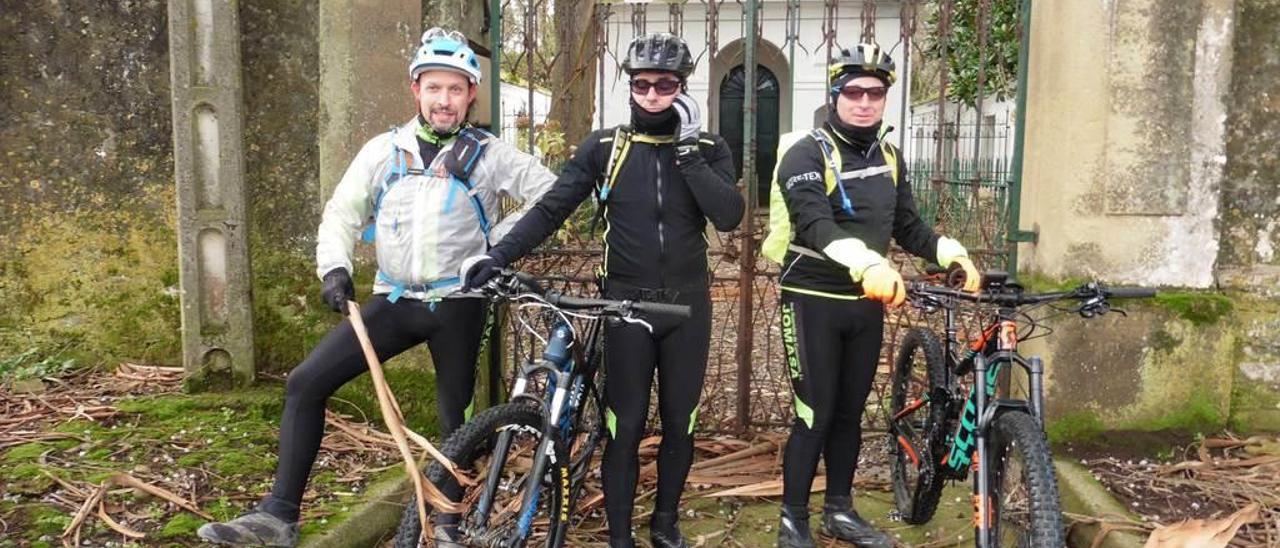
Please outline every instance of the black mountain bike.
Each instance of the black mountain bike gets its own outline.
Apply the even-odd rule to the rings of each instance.
[[[629,322],[647,325],[640,314],[690,316],[689,306],[670,304],[579,298],[543,288],[534,277],[506,270],[482,289],[492,299],[511,303],[520,309],[513,315],[527,332],[543,343],[540,360],[528,355],[519,368],[507,403],[487,409],[474,417],[447,438],[440,451],[475,483],[463,487],[436,461],[426,467],[426,477],[465,509],[458,515],[435,514],[436,523],[457,523],[457,543],[464,546],[519,547],[538,537],[545,537],[545,547],[563,546],[573,511],[596,450],[605,432],[600,370],[605,322]],[[436,532],[422,532],[415,500],[406,505],[394,544],[398,548],[421,547]],[[534,309],[534,324],[524,319],[528,309]],[[550,329],[534,328],[539,321]]]
[[[1087,319],[1115,311],[1107,299],[1153,297],[1156,290],[1145,288],[1109,288],[1093,282],[1069,291],[1036,294],[1027,292],[1003,272],[988,272],[978,294],[916,281],[906,283],[910,304],[928,313],[943,311],[945,332],[941,339],[928,328],[914,327],[905,332],[891,378],[891,403],[887,415],[893,452],[892,475],[897,509],[903,520],[917,525],[933,518],[946,480],[966,480],[973,471],[975,546],[1065,547],[1064,528],[1052,458],[1043,429],[1044,398],[1043,387],[1044,362],[1038,357],[1025,358],[1017,351],[1017,342],[1029,339],[1047,316],[1032,318],[1031,312],[1046,306],[1059,313],[1076,313]],[[966,345],[957,340],[957,305],[964,301],[992,307],[983,318],[981,336]],[[1021,399],[1010,397],[1010,378],[1002,372],[1019,368],[1027,373]],[[1053,307],[1051,303],[1076,300],[1070,308]],[[1020,320],[1028,326],[1019,332]]]

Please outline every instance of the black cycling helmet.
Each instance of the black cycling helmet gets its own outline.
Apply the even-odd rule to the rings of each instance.
[[[623,70],[630,76],[642,71],[664,71],[674,73],[683,80],[694,70],[694,63],[687,44],[681,38],[669,33],[652,33],[633,40],[629,46],[622,65]]]
[[[833,86],[833,92],[838,92],[837,83],[844,75],[863,76],[874,76],[884,81],[887,86],[892,86],[896,80],[896,67],[892,58],[875,43],[861,43],[851,50],[842,48],[838,57],[834,58],[828,68],[829,83]]]

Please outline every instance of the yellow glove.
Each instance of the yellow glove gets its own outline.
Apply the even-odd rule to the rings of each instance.
[[[878,263],[862,271],[861,280],[864,294],[869,298],[880,301],[889,307],[896,307],[904,302],[906,295],[904,282],[900,274],[886,263]]]
[[[958,266],[964,271],[965,279],[962,289],[967,292],[974,293],[979,291],[981,280],[981,276],[972,261],[966,256],[952,258],[952,266]]]

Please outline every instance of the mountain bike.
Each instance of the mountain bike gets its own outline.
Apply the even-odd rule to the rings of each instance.
[[[440,451],[475,482],[463,487],[436,461],[427,466],[426,476],[454,501],[461,501],[463,511],[456,515],[436,513],[436,523],[457,524],[456,543],[466,546],[517,547],[545,535],[545,547],[564,545],[572,514],[605,430],[601,369],[605,322],[624,322],[650,326],[641,316],[657,314],[689,317],[690,307],[672,304],[580,298],[543,288],[539,280],[520,272],[504,271],[481,290],[492,299],[513,304],[522,329],[542,344],[540,357],[529,356],[519,365],[507,403],[482,411],[449,436]],[[422,533],[416,503],[412,500],[406,507],[393,545],[397,548],[420,547],[437,532]]]
[[[1032,318],[1032,312],[1047,307],[1061,314],[1075,313],[1087,319],[1123,309],[1113,308],[1108,299],[1153,297],[1156,291],[1148,288],[1111,288],[1091,282],[1069,291],[1031,294],[1002,272],[988,272],[978,294],[918,281],[907,281],[908,301],[927,314],[943,312],[944,335],[940,337],[928,328],[916,327],[906,331],[892,371],[890,405],[886,413],[893,455],[892,476],[897,512],[906,523],[922,524],[934,517],[945,481],[967,480],[972,471],[975,545],[981,547],[1006,546],[1065,547],[1064,529],[1053,463],[1044,430],[1044,362],[1038,357],[1024,358],[1018,351],[1018,342],[1049,334],[1033,335],[1047,317]],[[957,305],[976,302],[983,311],[981,335],[964,345],[957,338]],[[1023,398],[1011,397],[1010,376],[1001,374],[1018,369],[1026,372],[1025,383],[1020,385]],[[1065,309],[1052,303],[1076,301]]]

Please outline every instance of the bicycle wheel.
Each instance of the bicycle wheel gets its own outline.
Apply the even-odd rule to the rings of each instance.
[[[459,544],[466,546],[520,546],[543,543],[549,547],[561,546],[567,519],[568,472],[566,451],[559,438],[553,438],[552,449],[547,455],[545,471],[537,477],[530,477],[535,455],[543,439],[544,411],[527,403],[517,402],[497,406],[481,412],[451,435],[441,449],[461,470],[475,480],[475,485],[463,488],[435,461],[427,467],[427,478],[448,494],[460,496],[464,509],[458,518]],[[394,544],[395,548],[413,548],[430,545],[422,533],[415,499],[411,499],[404,511]],[[487,488],[492,462],[502,434],[509,434],[510,442],[503,465],[499,470],[489,510],[482,516],[477,504]],[[531,482],[539,489],[536,507],[529,513],[522,512],[522,503]]]
[[[890,445],[893,451],[892,476],[896,507],[905,522],[918,525],[929,521],[936,511],[944,484],[938,469],[948,431],[947,418],[946,367],[941,344],[933,332],[925,328],[911,328],[904,335],[891,378],[891,400],[889,409]]]
[[[990,439],[990,466],[986,466],[993,504],[992,513],[993,536],[996,546],[1044,548],[1065,546],[1065,537],[1054,468],[1048,445],[1039,422],[1030,415],[1021,411],[1006,411],[995,418]]]

